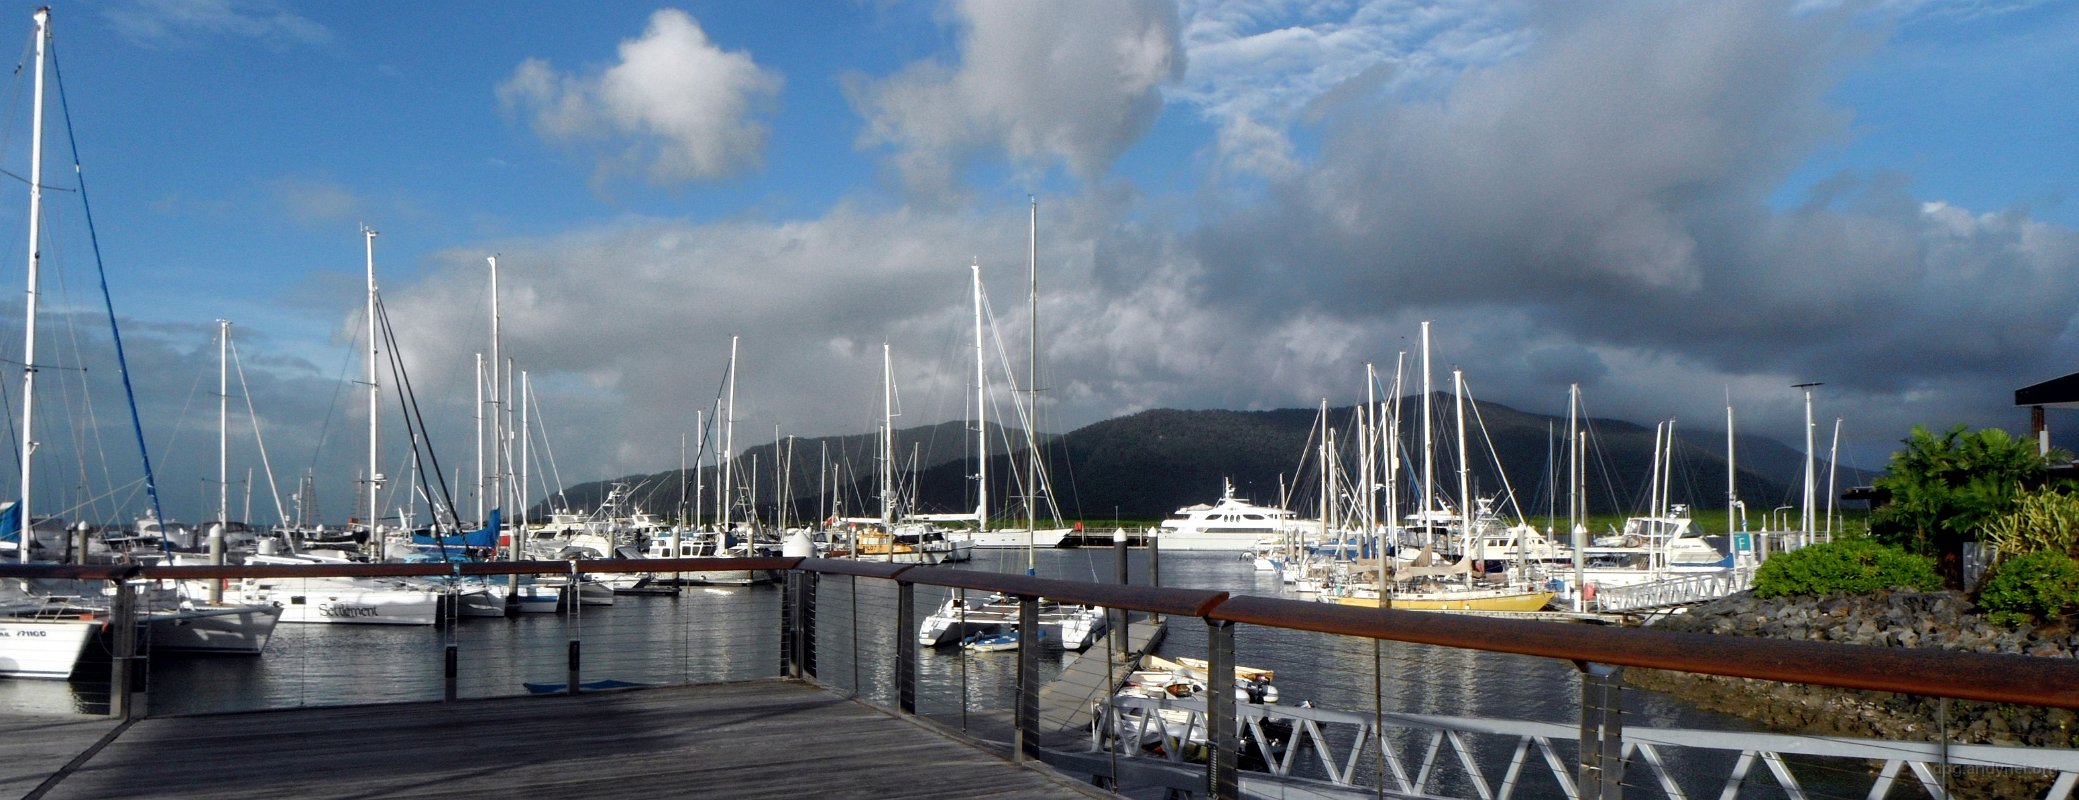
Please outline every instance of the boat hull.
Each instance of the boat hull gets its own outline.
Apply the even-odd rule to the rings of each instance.
[[[101,627],[101,621],[80,619],[50,620],[22,619],[0,619],[0,676],[62,680],[70,677],[88,641]]]
[[[1396,610],[1461,611],[1536,611],[1544,609],[1557,593],[1542,590],[1526,592],[1413,593],[1392,596],[1391,607]],[[1380,600],[1375,597],[1339,597],[1334,600],[1341,605],[1380,607]]]
[[[1028,530],[1022,529],[1004,529],[974,532],[970,534],[973,547],[980,549],[1022,549],[1028,546],[1039,549],[1056,548],[1071,532],[1071,528]]]
[[[264,650],[283,612],[283,608],[269,604],[200,605],[152,614],[146,621],[150,650],[159,651],[256,655]]]

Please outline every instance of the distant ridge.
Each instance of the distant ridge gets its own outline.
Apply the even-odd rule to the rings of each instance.
[[[1313,409],[1254,411],[1156,409],[1102,421],[1061,435],[1042,436],[1042,448],[1063,518],[1107,525],[1112,519],[1145,520],[1165,517],[1181,506],[1217,499],[1224,479],[1233,481],[1238,494],[1264,504],[1286,501],[1306,515],[1314,513],[1319,480],[1313,450],[1319,412]],[[761,518],[772,519],[783,448],[792,445],[789,520],[826,516],[833,506],[821,468],[826,453],[837,474],[833,493],[843,514],[873,516],[879,507],[874,433],[790,440],[747,447],[736,459],[740,487],[748,494],[754,485]],[[1548,424],[1563,440],[1566,419],[1523,412],[1494,403],[1479,403],[1476,414],[1488,434],[1482,438],[1472,410],[1468,412],[1470,481],[1480,497],[1498,494],[1503,484],[1492,462],[1498,457],[1524,515],[1540,520],[1552,506],[1548,453],[1560,447],[1557,512],[1565,515],[1564,447],[1548,436]],[[951,422],[896,431],[896,457],[925,512],[966,512],[975,506],[970,425]],[[1584,424],[1591,434],[1587,482],[1590,513],[1642,512],[1653,458],[1653,427],[1598,417]],[[1772,507],[1799,502],[1803,454],[1764,436],[1738,436],[1739,492],[1756,527]],[[1725,506],[1724,430],[1678,426],[1671,501],[1705,510]],[[676,514],[683,475],[677,469],[573,485],[559,504],[579,511],[595,507],[615,482],[637,487],[636,500],[643,508],[668,515]],[[1005,511],[1004,499],[1024,494],[1009,483],[1015,465],[1022,471],[1025,455],[1019,432],[992,425],[991,492],[993,516],[1022,519],[1024,510]],[[1436,491],[1456,495],[1455,438],[1448,396],[1438,400]],[[1403,482],[1420,479],[1419,396],[1403,399]],[[1328,411],[1346,469],[1355,469],[1353,406]],[[715,468],[704,473],[706,515],[713,516]],[[554,500],[533,510],[538,517]]]

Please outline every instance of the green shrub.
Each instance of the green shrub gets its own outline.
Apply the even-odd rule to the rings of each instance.
[[[2008,513],[1992,518],[1981,531],[1981,540],[1997,548],[2002,559],[2037,552],[2073,553],[2079,550],[2079,495],[2061,491],[2059,487],[2043,487],[2021,492],[2016,498],[2015,507]]]
[[[1944,583],[1936,573],[1932,558],[1916,555],[1864,538],[1850,538],[1810,546],[1768,558],[1757,570],[1753,581],[1754,593],[1759,597],[1798,595],[1865,594],[1895,587],[1908,587],[1931,591],[1941,589]]]
[[[2060,616],[2079,605],[2079,564],[2063,552],[2041,551],[2006,560],[1997,567],[1980,590],[1978,605],[1995,624],[2018,625],[2040,619],[2045,620]]]

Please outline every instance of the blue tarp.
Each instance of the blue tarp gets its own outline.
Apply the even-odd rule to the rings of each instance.
[[[414,534],[413,538],[414,544],[429,545],[443,544],[451,547],[492,548],[497,547],[501,523],[501,510],[493,508],[490,512],[486,526],[478,530],[449,536],[437,536],[430,534]]]
[[[21,528],[20,508],[18,503],[14,502],[4,503],[4,509],[0,509],[0,541],[18,541]]]

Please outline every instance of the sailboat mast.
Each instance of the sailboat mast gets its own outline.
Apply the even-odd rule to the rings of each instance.
[[[727,406],[724,410],[723,422],[724,426],[723,447],[719,455],[721,472],[717,501],[719,530],[723,531],[723,537],[727,536],[733,522],[734,482],[733,460],[735,452],[733,446],[734,402],[736,389],[738,348],[740,337],[732,336],[727,397]]]
[[[1037,433],[1038,415],[1037,411],[1038,389],[1037,380],[1039,347],[1037,313],[1038,307],[1037,292],[1036,228],[1037,210],[1036,197],[1029,197],[1029,229],[1028,250],[1029,272],[1029,371],[1028,375],[1029,415],[1027,421],[1028,476],[1026,481],[1027,545],[1028,576],[1037,574],[1033,540],[1036,535],[1037,521],[1036,507],[1040,464]]]
[[[1423,516],[1424,526],[1430,539],[1434,540],[1436,532],[1433,523],[1434,453],[1430,337],[1430,321],[1423,321],[1420,326],[1421,336],[1423,444],[1422,480],[1420,490],[1421,506],[1419,512]]]
[[[491,349],[490,356],[491,374],[489,383],[490,437],[492,445],[489,489],[485,492],[491,499],[491,507],[497,509],[506,505],[504,474],[509,463],[503,397],[500,390],[506,365],[502,358],[502,324],[497,262],[495,255],[486,257],[490,279]],[[520,558],[519,527],[515,527],[515,534],[508,552],[508,559],[516,561]]]
[[[24,356],[23,403],[21,435],[26,444],[21,448],[20,491],[18,502],[17,555],[22,563],[28,563],[32,540],[31,496],[33,456],[35,448],[33,419],[36,367],[36,334],[40,248],[44,79],[49,13],[48,8],[36,10],[35,63],[30,190]]]
[[[362,228],[365,249],[368,333],[367,368],[368,396],[368,456],[367,477],[368,498],[367,515],[368,545],[379,548],[381,544],[378,535],[379,490],[382,479],[379,469],[379,386],[377,362],[379,349],[377,331],[377,293],[373,257],[373,242],[378,232],[364,224]]]
[[[1727,466],[1727,530],[1728,536],[1737,531],[1741,530],[1744,526],[1739,526],[1736,511],[1739,505],[1736,484],[1735,435],[1733,406],[1729,403],[1729,389],[1726,410],[1727,434],[1726,456]]]
[[[224,540],[225,526],[228,516],[228,337],[230,324],[229,320],[219,319],[220,360],[219,391],[219,499],[216,522],[209,534],[210,564],[221,566],[224,562]],[[211,581],[209,594],[211,603],[221,602],[222,581]]]
[[[1462,370],[1453,368],[1454,404],[1456,414],[1459,506],[1458,511],[1461,535],[1465,539],[1460,553],[1470,554],[1473,550],[1474,534],[1473,500],[1471,496],[1467,455],[1467,442],[1464,411],[1464,393]]]
[[[475,425],[476,447],[475,453],[476,479],[474,493],[476,497],[476,518],[480,523],[485,520],[487,510],[485,493],[486,481],[484,446],[485,442],[484,427],[485,420],[484,407],[484,359],[482,351],[475,354]]]
[[[889,537],[889,559],[893,561],[893,474],[894,470],[893,407],[892,352],[888,344],[884,342],[884,422],[882,428],[880,490],[880,515],[884,530]]]
[[[985,357],[983,329],[982,287],[978,260],[971,266],[974,309],[974,328],[976,363],[976,415],[977,501],[976,516],[978,533],[986,533],[988,529],[988,482],[987,478],[988,446]]]

